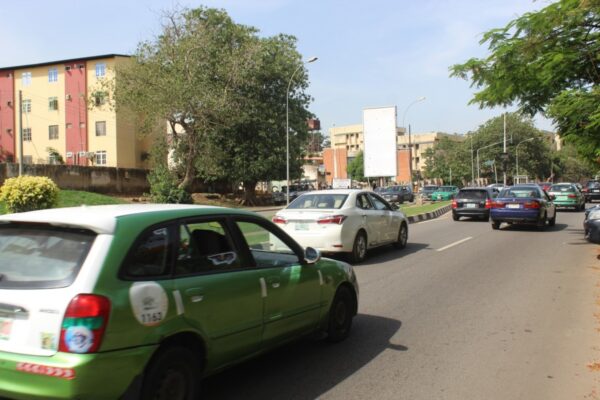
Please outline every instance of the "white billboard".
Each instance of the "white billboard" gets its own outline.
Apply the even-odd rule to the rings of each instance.
[[[394,107],[371,108],[363,110],[364,165],[364,173],[365,177],[395,177],[397,174],[397,161],[396,122],[397,118],[395,105]]]

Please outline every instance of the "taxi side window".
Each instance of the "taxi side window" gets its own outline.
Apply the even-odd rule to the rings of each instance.
[[[219,221],[211,221],[207,222],[193,222],[181,224],[179,228],[179,240],[177,248],[177,257],[175,269],[177,275],[192,275],[201,273],[220,272],[240,268],[241,264],[237,253],[234,248],[223,224]]]
[[[161,227],[144,232],[136,242],[124,265],[123,273],[126,277],[135,278],[165,276],[168,272],[169,246],[169,230],[165,227]]]
[[[359,194],[357,197],[356,204],[358,208],[365,209],[365,210],[372,209],[373,207],[370,202],[366,194],[362,193],[364,194]]]
[[[282,267],[299,264],[300,260],[293,250],[279,238],[277,234],[256,223],[248,222],[238,221],[237,224],[248,245],[257,267],[261,268]]]
[[[376,210],[388,210],[388,206],[376,196],[372,194],[370,194],[370,196],[372,203],[373,203]]]

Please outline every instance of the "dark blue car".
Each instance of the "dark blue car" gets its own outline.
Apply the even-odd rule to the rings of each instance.
[[[556,219],[556,210],[552,200],[538,185],[519,185],[511,187],[505,188],[493,202],[490,212],[491,225],[493,229],[499,229],[502,222],[513,224],[528,224],[535,225],[541,228],[546,226],[546,222],[550,226],[554,226]]]

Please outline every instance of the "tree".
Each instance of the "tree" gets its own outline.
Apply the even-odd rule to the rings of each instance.
[[[507,106],[517,102],[521,111],[532,116],[539,112],[554,120],[558,127],[561,137],[570,142],[589,160],[597,160],[600,156],[600,65],[598,57],[600,53],[600,2],[596,0],[561,0],[536,12],[528,13],[510,22],[503,28],[490,30],[484,34],[480,44],[487,43],[491,54],[485,59],[472,58],[465,62],[451,67],[451,76],[469,79],[478,90],[470,102],[484,107]]]
[[[152,41],[145,41],[139,44],[131,62],[118,65],[114,88],[115,106],[131,110],[139,117],[137,120],[141,134],[164,133],[165,121],[171,129],[172,139],[169,144],[173,149],[173,159],[180,169],[180,188],[189,189],[196,175],[196,168],[199,158],[209,163],[215,155],[214,149],[206,143],[209,136],[234,123],[243,104],[238,92],[241,85],[253,79],[251,74],[255,69],[249,67],[256,58],[255,53],[259,50],[255,37],[256,29],[234,23],[225,11],[201,7],[166,14],[160,35]]]
[[[226,126],[210,135],[210,147],[217,150],[216,162],[225,177],[233,182],[244,182],[244,204],[254,204],[255,188],[258,181],[286,179],[286,102],[288,84],[290,83],[289,100],[290,179],[301,179],[301,168],[308,138],[308,128],[306,120],[313,115],[306,109],[312,98],[304,92],[308,85],[308,80],[301,56],[296,49],[296,38],[288,35],[278,35],[270,38],[256,38],[258,50],[251,61],[249,74],[253,77],[239,84],[238,94],[241,105],[232,124]],[[293,72],[298,70],[291,81]]]
[[[350,177],[354,180],[359,181],[365,181],[364,172],[364,155],[361,150],[352,161],[348,164],[347,168],[347,172]]]

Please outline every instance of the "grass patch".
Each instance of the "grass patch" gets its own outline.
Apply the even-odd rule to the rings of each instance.
[[[451,201],[442,201],[419,206],[411,205],[401,205],[400,210],[404,212],[406,216],[412,216],[429,212],[431,212],[448,205],[451,204]]]
[[[91,192],[68,190],[60,190],[58,198],[57,208],[66,207],[73,207],[83,205],[100,205],[123,204],[127,203],[127,201],[114,197]],[[0,202],[0,215],[8,212],[4,203],[5,202]]]

